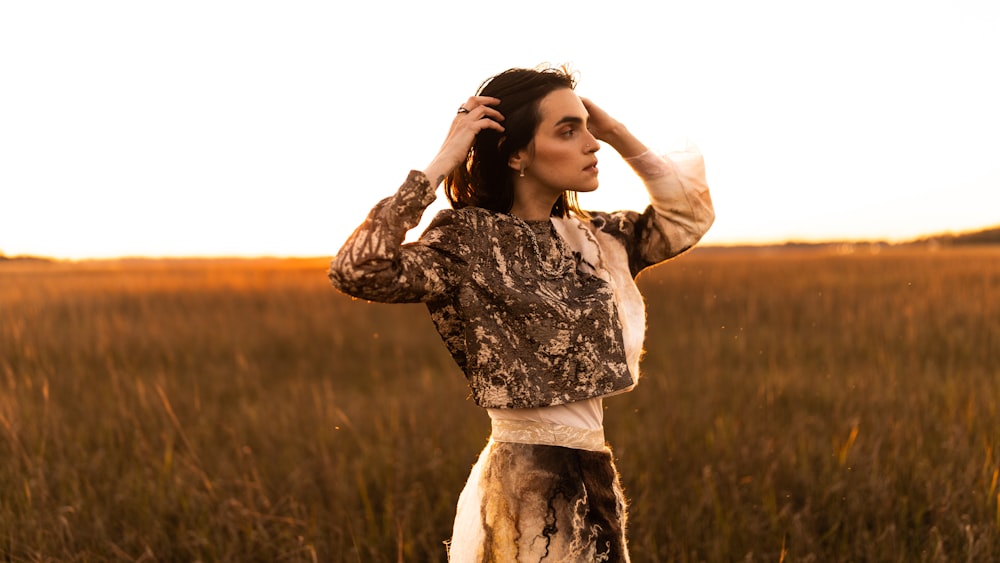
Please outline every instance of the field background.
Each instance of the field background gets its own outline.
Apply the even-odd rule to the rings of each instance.
[[[458,492],[489,432],[488,418],[468,399],[468,390],[420,305],[382,305],[353,301],[328,287],[324,260],[63,262],[0,262],[0,561],[442,561]],[[991,561],[1000,553],[1000,246],[960,248],[802,249],[700,249],[640,276],[650,318],[643,379],[635,393],[606,400],[607,430],[630,502],[630,539],[634,561]]]

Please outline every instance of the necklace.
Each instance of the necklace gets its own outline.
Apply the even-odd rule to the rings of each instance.
[[[539,261],[542,273],[547,277],[551,278],[562,277],[567,267],[568,258],[569,253],[562,238],[554,231],[551,220],[545,220],[552,232],[551,235],[554,238],[559,256],[559,262],[558,266],[553,267],[541,252],[537,237],[532,226],[520,218],[512,214],[507,214],[517,224],[528,233],[530,238],[535,255]]]

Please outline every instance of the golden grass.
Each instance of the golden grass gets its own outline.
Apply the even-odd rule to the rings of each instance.
[[[150,261],[65,264],[0,263],[0,561],[341,561],[442,560],[458,492],[490,429],[420,305],[378,305],[349,300],[327,286],[324,260],[265,261]],[[821,251],[697,251],[640,277],[650,317],[643,381],[634,393],[607,400],[607,426],[631,504],[630,537],[634,561],[989,561],[1000,551],[1000,249],[890,250],[877,254],[838,255]]]

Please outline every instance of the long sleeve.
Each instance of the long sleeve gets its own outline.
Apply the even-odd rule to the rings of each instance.
[[[649,193],[651,204],[644,212],[622,211],[609,214],[597,214],[594,219],[599,223],[601,229],[619,238],[625,246],[629,257],[629,267],[634,277],[643,269],[678,255],[693,247],[708,230],[714,221],[715,215],[705,176],[704,159],[695,149],[660,156],[651,151],[626,159],[643,181]]]
[[[394,195],[381,201],[373,208],[364,222],[356,229],[333,259],[329,271],[329,279],[336,288],[347,294],[372,301],[391,302],[426,302],[447,292],[452,286],[455,269],[461,267],[461,259],[449,251],[451,240],[454,236],[453,213],[442,211],[418,242],[402,244],[407,232],[418,224],[425,209],[436,198],[435,189],[421,171],[411,171],[406,181]]]

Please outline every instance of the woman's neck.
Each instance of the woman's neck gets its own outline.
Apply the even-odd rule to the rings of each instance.
[[[515,196],[514,201],[509,213],[523,220],[530,221],[536,221],[548,219],[551,215],[552,209],[557,200],[546,197],[539,197],[541,194],[536,194],[532,197],[526,194],[515,191]]]

